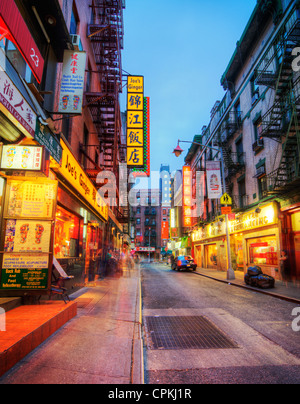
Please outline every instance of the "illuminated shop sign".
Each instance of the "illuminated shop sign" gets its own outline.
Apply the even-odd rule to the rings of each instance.
[[[2,146],[1,169],[6,170],[16,170],[37,171],[41,171],[44,155],[44,151],[43,147],[39,146],[25,146],[7,145]]]
[[[191,167],[187,166],[184,166],[183,169],[183,227],[191,227],[192,225],[192,174]]]
[[[273,225],[278,223],[278,218],[277,209],[275,204],[271,204],[260,208],[259,210],[254,210],[244,214],[239,215],[235,220],[229,221],[229,233],[232,234],[237,233],[243,231],[258,229],[262,227]],[[219,222],[214,222],[208,225],[203,228],[193,232],[192,236],[192,240],[195,242],[207,239],[214,237],[224,236],[226,233],[225,222],[217,221]]]
[[[71,184],[73,188],[77,190],[92,207],[106,220],[108,220],[108,208],[103,198],[99,194],[94,186],[69,149],[65,143],[61,139],[61,144],[63,151],[62,158],[62,162],[61,166],[57,165],[53,165],[53,170],[58,172]]]
[[[127,165],[131,168],[141,168],[144,164],[144,148],[145,144],[144,139],[144,125],[145,121],[144,116],[144,77],[140,76],[129,76],[127,80]]]

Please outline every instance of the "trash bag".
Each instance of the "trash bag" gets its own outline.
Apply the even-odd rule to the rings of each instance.
[[[244,279],[246,284],[249,285],[250,285],[250,280],[251,278],[249,274],[248,273],[246,274],[245,275]]]
[[[260,267],[258,266],[253,266],[248,268],[248,272],[247,272],[250,277],[255,276],[257,276],[263,274],[263,273]]]
[[[250,286],[259,288],[264,289],[270,289],[275,287],[275,279],[272,277],[268,275],[261,274],[257,276],[250,276],[246,274],[245,277],[245,283]]]
[[[264,275],[259,275],[257,278],[257,285],[259,288],[266,289],[270,289],[275,287],[275,279],[272,277],[268,275],[266,275],[262,274]]]

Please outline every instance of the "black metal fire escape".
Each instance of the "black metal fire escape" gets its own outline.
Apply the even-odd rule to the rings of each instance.
[[[119,95],[122,91],[122,73],[121,50],[123,46],[124,29],[123,24],[123,10],[125,7],[125,0],[95,0],[93,3],[95,18],[95,23],[88,26],[88,37],[90,38],[93,48],[96,62],[100,75],[101,93],[87,93],[86,98],[87,104],[90,109],[94,123],[97,129],[100,143],[104,158],[104,166],[106,170],[113,171],[117,176],[118,164],[118,155],[121,143],[121,117],[119,99]]]
[[[298,122],[300,115],[300,79],[295,79],[295,74],[292,67],[293,58],[292,51],[299,43],[300,39],[300,14],[299,9],[295,9],[290,16],[287,23],[270,46],[261,61],[256,72],[256,83],[259,85],[264,85],[274,89],[274,101],[272,106],[269,110],[262,118],[262,127],[259,134],[261,139],[266,138],[272,139],[280,144],[280,150],[282,145],[281,159],[278,168],[268,175],[268,191],[270,195],[284,193],[294,189],[300,182],[300,168],[299,164],[300,148],[300,130]]]

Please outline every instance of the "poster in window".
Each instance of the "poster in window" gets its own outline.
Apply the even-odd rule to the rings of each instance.
[[[57,191],[57,182],[55,181],[39,182],[35,181],[19,181],[11,180],[9,182],[8,201],[6,209],[6,216],[13,218],[21,217],[22,218],[39,218],[52,219],[54,214],[54,209]]]

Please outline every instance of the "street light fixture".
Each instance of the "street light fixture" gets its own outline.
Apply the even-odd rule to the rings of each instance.
[[[174,149],[173,153],[174,153],[176,157],[180,157],[184,150],[182,150],[179,144],[182,143],[187,143],[196,145],[204,148],[204,150],[207,149],[211,149],[216,151],[221,154],[221,162],[222,178],[223,194],[227,193],[226,192],[225,170],[224,165],[223,151],[219,149],[206,145],[201,144],[197,142],[185,141],[178,140],[178,144],[176,148]],[[227,280],[234,280],[235,278],[235,273],[232,267],[231,253],[230,248],[230,240],[229,231],[228,220],[228,216],[227,214],[225,215],[226,219],[226,227],[227,249],[228,265],[227,276]]]

